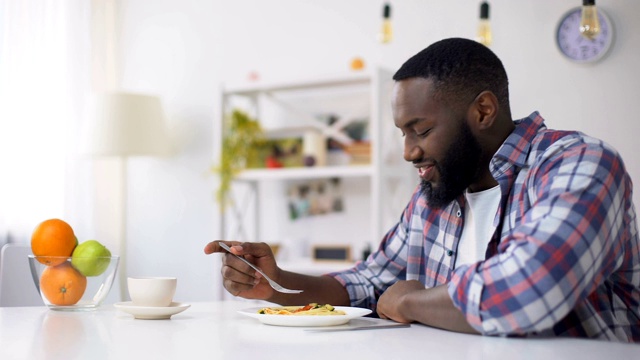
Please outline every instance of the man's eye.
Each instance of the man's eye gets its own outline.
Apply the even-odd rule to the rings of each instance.
[[[421,137],[425,136],[429,133],[431,129],[427,129],[427,130],[421,132],[417,132],[416,135]]]

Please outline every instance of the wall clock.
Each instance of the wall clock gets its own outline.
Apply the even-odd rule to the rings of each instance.
[[[556,31],[556,43],[562,55],[574,62],[581,63],[593,63],[603,58],[612,46],[614,34],[613,24],[605,12],[599,7],[597,11],[601,29],[599,34],[595,39],[590,40],[583,36],[579,31],[581,16],[581,7],[577,7],[567,12],[559,21]]]

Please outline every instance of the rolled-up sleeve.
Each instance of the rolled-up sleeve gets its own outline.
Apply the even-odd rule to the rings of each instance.
[[[373,252],[369,258],[359,263],[353,268],[346,271],[328,274],[340,282],[346,289],[349,295],[352,306],[369,308],[375,311],[378,299],[385,290],[399,279],[404,279],[406,275],[408,246],[407,245],[408,225],[419,193],[416,192],[408,206],[404,210],[399,222],[385,235],[377,251]]]

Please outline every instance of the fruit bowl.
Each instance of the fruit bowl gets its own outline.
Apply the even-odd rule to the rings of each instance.
[[[45,305],[53,310],[74,311],[84,311],[93,310],[100,306],[108,294],[113,284],[116,274],[119,261],[119,256],[89,257],[69,257],[39,256],[29,255],[28,258],[32,276],[35,285]]]

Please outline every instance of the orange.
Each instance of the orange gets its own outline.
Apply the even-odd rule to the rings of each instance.
[[[44,221],[37,226],[32,234],[31,243],[31,248],[34,255],[38,257],[37,260],[46,265],[57,265],[67,260],[62,258],[47,258],[50,257],[70,257],[74,249],[77,244],[77,240],[72,228],[69,224],[62,220],[58,219],[50,219]]]
[[[40,280],[40,288],[42,293],[51,304],[58,305],[72,305],[78,302],[82,297],[86,289],[87,283],[86,277],[81,274],[67,262],[54,266],[47,266],[42,273]]]
[[[364,61],[362,58],[356,57],[354,58],[353,58],[350,64],[350,68],[353,70],[360,70],[364,69],[365,66]]]

